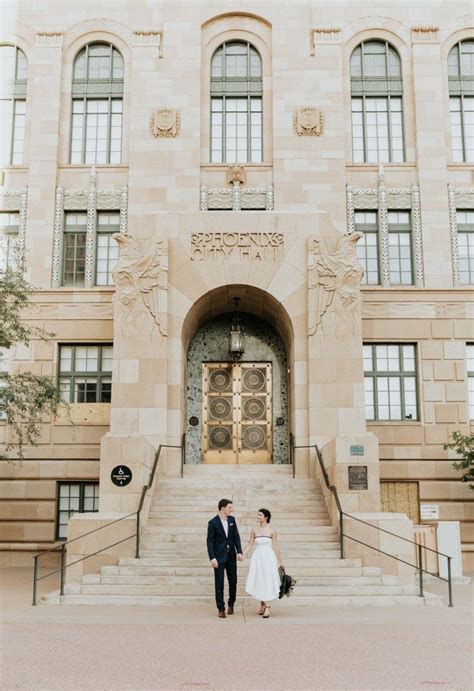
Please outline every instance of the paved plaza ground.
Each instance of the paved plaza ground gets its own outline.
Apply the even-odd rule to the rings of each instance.
[[[99,690],[198,689],[217,691],[227,689],[253,691],[304,689],[473,689],[473,585],[454,586],[455,607],[296,607],[289,598],[274,604],[270,620],[264,621],[256,615],[256,609],[237,607],[235,616],[219,621],[213,609],[203,605],[191,607],[129,607],[31,606],[31,571],[26,569],[4,569],[1,574],[1,689]],[[427,586],[428,591],[445,594],[444,584]],[[41,593],[54,588],[54,584],[43,581]]]

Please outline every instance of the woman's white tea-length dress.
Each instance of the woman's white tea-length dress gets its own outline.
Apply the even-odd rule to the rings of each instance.
[[[280,578],[278,570],[277,558],[272,546],[272,538],[264,536],[255,536],[255,549],[251,559],[245,590],[249,594],[261,601],[270,601],[278,598],[280,589]]]

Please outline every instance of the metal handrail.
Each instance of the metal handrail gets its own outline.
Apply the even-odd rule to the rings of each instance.
[[[423,573],[426,573],[448,583],[448,606],[453,608],[451,564],[452,557],[409,539],[370,523],[343,511],[337,491],[336,487],[330,484],[329,477],[319,447],[315,444],[311,445],[297,445],[292,448],[297,449],[314,449],[316,453],[323,477],[327,488],[331,493],[335,501],[339,514],[339,526],[340,558],[344,560],[344,538],[350,539],[378,552],[419,570],[419,578],[420,596],[423,596]],[[344,516],[369,526],[379,531],[390,535],[410,543],[417,547],[419,563],[418,565],[414,565],[369,544],[356,539],[344,533],[343,527],[343,520]],[[423,557],[422,549],[426,549],[447,559],[448,577],[447,579],[424,569],[423,566]]]
[[[291,466],[292,464],[292,470],[293,478],[295,478],[295,473],[294,452],[294,448],[295,450],[294,441],[294,436],[292,432],[290,432],[289,437],[290,460],[290,462]]]
[[[135,554],[135,558],[140,558],[140,517],[143,507],[147,491],[152,487],[158,464],[162,448],[179,448],[182,450],[181,459],[181,476],[183,476],[183,466],[184,434],[183,437],[183,446],[177,445],[160,444],[155,454],[154,462],[152,467],[147,485],[143,486],[137,511],[121,517],[77,537],[52,547],[37,554],[33,557],[34,561],[33,580],[33,592],[32,605],[37,606],[37,582],[57,573],[61,573],[60,584],[60,595],[64,596],[65,578],[66,569],[95,555],[135,537],[136,539]],[[111,525],[131,517],[136,515],[136,532],[130,536],[83,557],[69,564],[65,564],[66,546],[77,540],[99,531]],[[38,560],[42,555],[61,550],[61,563],[60,568],[38,578]]]

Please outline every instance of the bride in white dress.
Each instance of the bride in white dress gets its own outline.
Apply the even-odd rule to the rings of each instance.
[[[261,605],[259,612],[265,619],[269,618],[270,601],[279,598],[280,584],[280,578],[278,570],[278,563],[284,568],[275,530],[269,526],[272,514],[266,509],[260,509],[257,514],[258,528],[252,530],[244,553],[245,557],[255,544],[255,550],[252,556],[245,588],[246,592],[260,601]]]

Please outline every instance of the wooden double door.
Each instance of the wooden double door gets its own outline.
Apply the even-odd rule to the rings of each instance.
[[[220,363],[203,363],[203,433],[202,446],[204,463],[233,464],[272,463],[272,363],[236,363],[222,362]]]

